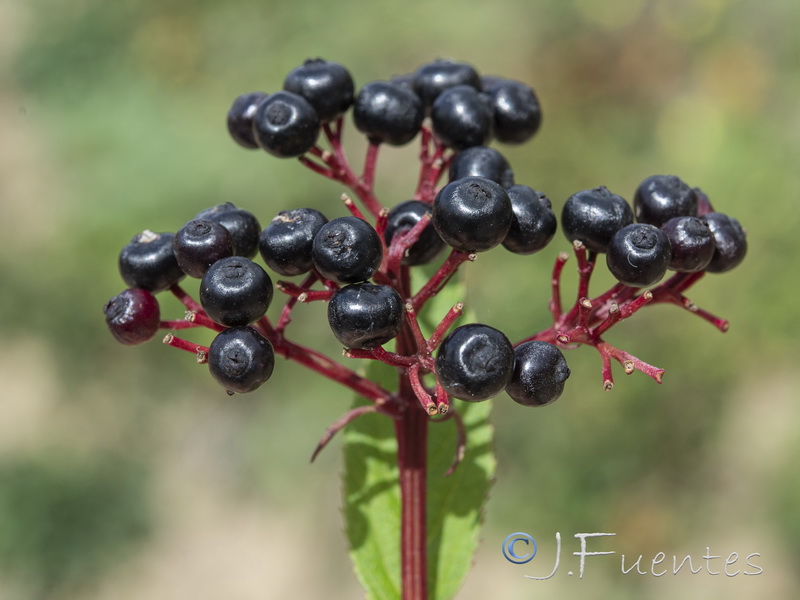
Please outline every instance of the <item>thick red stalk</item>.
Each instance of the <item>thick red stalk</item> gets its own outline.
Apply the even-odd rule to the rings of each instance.
[[[395,430],[398,446],[397,462],[398,466],[401,503],[401,584],[403,600],[427,600],[427,515],[426,506],[427,498],[426,489],[427,457],[427,429],[429,417],[421,408],[412,390],[407,376],[402,377],[400,387],[400,396],[407,404],[407,409],[402,417],[395,419]]]
[[[397,458],[401,506],[401,580],[402,600],[427,600],[427,492],[426,488],[427,466],[427,436],[429,416],[423,410],[412,387],[411,380],[406,370],[400,370],[398,396],[405,409],[394,421],[398,449]],[[397,352],[407,355],[416,353],[414,338],[410,332],[406,326],[397,339]]]

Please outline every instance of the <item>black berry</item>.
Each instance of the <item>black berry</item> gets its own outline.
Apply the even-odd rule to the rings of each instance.
[[[231,234],[226,228],[219,224],[209,220],[195,219],[185,224],[177,233],[174,238],[173,247],[176,259],[184,273],[194,278],[202,278],[209,267],[219,259],[233,255],[233,242]]]
[[[542,117],[540,105],[537,97],[532,88],[518,81],[493,78],[484,82],[482,88],[490,96],[494,117],[494,136],[500,142],[512,144],[520,144],[530,139],[539,129]]]
[[[716,246],[714,238],[707,222],[692,216],[673,217],[660,227],[669,240],[672,251],[672,257],[669,264],[670,269],[681,272],[695,272],[704,270],[713,257]]]
[[[386,285],[376,285],[368,282],[346,285],[334,293],[328,305],[328,319],[331,329],[338,341],[348,348],[368,348],[382,345],[398,335],[403,325],[404,309],[403,301],[397,291]]]
[[[412,228],[426,215],[431,214],[431,206],[424,202],[416,200],[408,200],[397,205],[389,212],[386,228],[384,232],[384,239],[388,248],[395,234],[406,232]],[[406,251],[402,259],[403,264],[412,266],[429,263],[446,245],[430,222],[423,230],[418,239]]]
[[[312,251],[313,263],[323,277],[342,283],[355,283],[367,280],[373,275],[380,265],[383,257],[383,250],[380,237],[372,226],[362,219],[351,216],[334,219],[322,226],[313,240]]]
[[[268,267],[279,274],[285,276],[293,276],[307,273],[313,267],[312,252],[313,240],[320,229],[328,220],[321,212],[310,208],[301,208],[288,211],[281,211],[262,232],[259,239],[259,246],[261,255]]]
[[[158,330],[160,323],[160,311],[158,302],[151,292],[138,288],[129,288],[112,298],[104,305],[104,312],[107,326],[114,337],[123,344],[130,345],[140,344],[152,338]]]
[[[746,234],[737,219],[730,217],[724,213],[712,212],[701,217],[707,223],[714,238],[716,246],[713,257],[706,268],[707,272],[720,273],[732,269],[742,262],[747,252]]]
[[[570,375],[570,370],[562,352],[555,345],[542,341],[529,341],[521,344],[514,349],[514,365],[512,377],[505,390],[513,400],[524,406],[543,406],[551,403],[558,399],[562,393],[566,381]]]
[[[473,176],[484,177],[492,180],[507,188],[514,186],[514,173],[507,159],[498,151],[493,148],[482,146],[474,146],[457,153],[450,164],[449,173],[449,180],[453,181],[465,177]]]
[[[432,221],[438,233],[446,243],[457,250],[464,252],[479,252],[488,250],[500,244],[508,233],[513,217],[511,202],[505,189],[496,182],[480,177],[467,177],[449,183],[440,190],[433,203]]]
[[[184,273],[181,269],[174,255],[173,249],[174,233],[157,233],[147,230],[135,236],[122,250],[119,256],[118,263],[120,273],[127,286],[146,289],[152,292],[159,292],[167,289],[184,277]]]
[[[320,129],[320,121],[316,112],[309,102],[299,95],[285,91],[280,91],[270,95],[258,105],[253,118],[253,131],[255,140],[262,149],[275,156],[283,158],[296,157],[305,153],[315,145]]]
[[[696,194],[688,185],[675,175],[653,175],[644,180],[638,187],[634,196],[634,208],[636,220],[643,223],[648,223],[659,227],[669,219],[680,216],[697,216],[698,200]]]
[[[234,255],[252,258],[258,250],[258,241],[261,230],[260,224],[256,217],[248,211],[238,208],[232,202],[226,202],[204,210],[196,215],[194,219],[203,219],[215,222],[226,228],[230,233],[233,239]]]
[[[431,110],[431,119],[434,132],[448,146],[460,150],[474,146],[484,145],[491,138],[493,123],[493,111],[488,97],[473,87],[466,85],[459,85],[449,88],[442,92],[433,103]]]
[[[600,253],[605,252],[611,239],[618,230],[633,222],[633,213],[628,203],[621,197],[610,192],[604,185],[593,189],[580,191],[570,196],[563,207],[561,221],[562,229],[569,240],[573,242],[577,240],[581,241],[588,250]]]
[[[238,393],[247,393],[255,390],[271,377],[274,367],[274,350],[267,339],[251,327],[233,327],[221,331],[210,344],[208,358],[209,371],[214,378],[229,394]]]
[[[202,306],[210,318],[217,323],[229,327],[247,325],[263,316],[270,304],[273,294],[273,287],[271,279],[261,266],[243,257],[233,256],[219,260],[210,267],[202,279],[199,294]]]
[[[544,248],[554,237],[557,227],[556,217],[552,210],[551,201],[543,194],[527,186],[516,185],[506,189],[511,202],[513,214],[512,222],[508,232],[502,243],[505,248],[514,253],[524,255],[531,254]]]
[[[344,114],[353,103],[354,99],[354,85],[352,77],[348,70],[340,64],[322,59],[317,58],[307,60],[300,66],[292,70],[287,76],[284,82],[284,89],[304,97],[316,111],[320,120],[324,122],[332,120]]]
[[[356,128],[363,133],[374,143],[385,143],[397,146],[410,142],[420,130],[424,116],[422,103],[417,95],[406,87],[396,83],[380,81],[374,81],[363,86],[359,92],[353,107],[353,117]]]
[[[615,234],[608,247],[606,256],[608,268],[617,280],[625,285],[635,287],[648,287],[658,282],[665,274],[671,258],[671,248],[666,234],[655,226],[643,223],[635,223],[624,227]]]
[[[253,120],[257,107],[268,95],[262,92],[253,92],[240,95],[233,101],[232,105],[227,114],[227,122],[228,130],[233,140],[242,146],[249,149],[257,149],[259,146],[253,135]]]
[[[451,60],[436,60],[418,68],[413,76],[412,82],[413,88],[422,101],[423,105],[427,108],[431,107],[438,96],[447,89],[459,85],[467,85],[478,90],[481,82],[479,74],[471,65]]]
[[[481,401],[496,395],[504,389],[510,380],[513,371],[514,355],[513,347],[508,339],[501,331],[483,324],[470,324],[456,328],[443,340],[438,350],[435,363],[437,379],[448,394],[454,397],[469,401]]]

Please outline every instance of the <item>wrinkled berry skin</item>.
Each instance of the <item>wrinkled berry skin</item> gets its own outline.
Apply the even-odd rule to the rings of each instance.
[[[497,395],[505,388],[512,376],[514,361],[514,352],[511,343],[501,331],[483,324],[468,324],[455,329],[442,341],[436,356],[436,375],[439,382],[449,395],[467,401],[482,401]]]
[[[258,105],[253,117],[253,128],[254,138],[260,147],[270,154],[280,158],[300,157],[315,145],[320,129],[320,120],[314,108],[302,97],[292,92],[280,91],[270,95]]]
[[[404,233],[412,228],[427,214],[431,214],[431,206],[424,202],[416,200],[410,200],[401,203],[392,208],[388,215],[386,228],[384,232],[384,238],[387,248],[391,243],[396,233]],[[406,252],[402,258],[402,264],[413,266],[430,263],[446,245],[430,222],[422,231],[417,241],[407,248]]]
[[[513,216],[511,226],[502,244],[506,249],[516,254],[527,255],[534,253],[544,248],[554,237],[557,227],[557,223],[550,200],[542,193],[522,185],[515,185],[507,189],[512,206]]]
[[[206,209],[197,214],[194,218],[213,221],[221,225],[230,232],[233,240],[234,255],[253,258],[258,251],[258,241],[261,230],[260,223],[254,215],[246,210],[238,208],[231,202],[227,202]]]
[[[467,85],[476,89],[480,88],[481,81],[478,72],[471,65],[451,60],[436,60],[419,67],[413,75],[412,80],[413,88],[426,108],[430,108],[438,96],[447,89],[459,85]]]
[[[511,201],[505,189],[494,181],[480,177],[467,177],[449,183],[440,190],[433,203],[432,221],[438,233],[447,244],[459,251],[469,253],[486,251],[500,244],[506,236],[511,226],[513,215]]]
[[[500,184],[505,188],[511,187],[514,183],[514,173],[507,159],[498,151],[493,148],[484,146],[474,146],[457,153],[450,164],[449,173],[449,182],[466,177],[475,176],[487,178]]]
[[[234,256],[219,260],[210,267],[202,279],[199,294],[202,307],[211,319],[222,325],[230,327],[246,325],[255,321],[264,315],[271,302],[273,294],[273,286],[270,277],[262,267],[246,258]]]
[[[510,144],[520,144],[529,140],[539,129],[542,117],[541,108],[537,97],[532,88],[518,81],[492,78],[484,82],[483,89],[490,96],[494,118],[494,137],[500,142]]]
[[[680,272],[696,272],[704,270],[711,260],[714,254],[716,244],[708,223],[696,217],[687,216],[673,218],[664,223],[660,228],[667,235],[672,251],[672,256],[668,268]]]
[[[477,90],[473,87],[465,85],[459,85],[444,90],[436,99],[431,108],[431,119],[434,132],[445,144],[458,150],[483,145],[491,139],[493,124],[493,111],[488,97]]]
[[[292,70],[284,80],[284,90],[290,91],[303,97],[313,106],[322,122],[330,121],[344,114],[353,103],[354,99],[354,83],[351,75],[347,69],[340,64],[322,59],[307,59],[303,65]]]
[[[369,279],[380,266],[383,256],[383,250],[380,237],[372,226],[362,219],[352,216],[335,218],[322,226],[315,237],[312,246],[312,257],[314,265],[323,277],[342,283],[356,283]]]
[[[168,289],[183,278],[185,274],[181,269],[175,257],[173,250],[174,234],[170,233],[155,233],[151,231],[145,231],[136,235],[122,250],[119,256],[118,264],[120,273],[126,284],[130,287],[146,289],[154,293]]]
[[[255,390],[268,380],[272,374],[275,362],[273,347],[267,339],[251,327],[232,327],[219,332],[210,345],[208,357],[209,371],[214,378],[229,394],[238,393],[247,393]]]
[[[374,81],[364,85],[357,95],[353,109],[353,117],[356,128],[367,136],[372,143],[384,143],[395,146],[407,144],[415,137],[420,130],[424,116],[423,106],[419,98],[414,92],[399,84],[381,81]]]
[[[328,321],[334,335],[345,347],[359,349],[380,346],[394,338],[400,333],[403,324],[404,308],[403,302],[396,290],[389,286],[364,282],[345,286],[334,293],[328,305]]]
[[[696,194],[685,182],[675,175],[654,175],[645,179],[638,187],[635,193],[633,202],[635,215],[637,222],[648,223],[659,227],[671,218],[682,216],[697,216],[698,200]]]
[[[570,375],[570,370],[562,352],[555,345],[542,341],[529,341],[521,344],[514,349],[514,367],[511,379],[506,387],[506,391],[513,400],[524,406],[545,406],[555,401],[561,396],[566,381]]]
[[[721,273],[732,269],[740,264],[746,255],[747,249],[746,233],[737,220],[723,213],[711,212],[701,218],[708,224],[716,245],[714,255],[705,270],[714,273]]]
[[[616,279],[625,285],[633,287],[648,287],[658,282],[665,274],[671,258],[671,249],[667,236],[658,228],[652,225],[641,223],[635,223],[622,228],[613,237],[606,254],[607,266]]]
[[[177,233],[173,242],[173,249],[177,261],[184,273],[192,277],[201,278],[212,264],[218,260],[233,255],[233,240],[229,231],[221,225],[212,221],[200,219],[195,219],[185,224]]]
[[[233,140],[243,147],[249,149],[258,149],[259,146],[254,137],[253,132],[253,118],[258,106],[268,95],[262,92],[253,92],[240,95],[233,101],[232,105],[227,114],[227,124],[228,130]]]
[[[138,288],[129,288],[109,300],[104,307],[104,312],[108,328],[117,341],[126,345],[136,345],[150,340],[158,331],[160,322],[160,311],[158,302],[151,292]]]
[[[260,235],[259,242],[260,253],[266,264],[275,272],[284,276],[294,276],[307,273],[313,267],[312,250],[314,237],[328,220],[321,212],[310,208],[300,208],[278,213]]]
[[[567,238],[572,242],[580,240],[588,250],[599,253],[605,252],[614,234],[623,227],[633,222],[633,213],[628,203],[621,197],[612,193],[604,186],[578,192],[569,197],[563,207],[561,221],[562,228]]]

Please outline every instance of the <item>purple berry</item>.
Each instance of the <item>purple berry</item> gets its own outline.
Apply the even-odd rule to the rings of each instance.
[[[127,345],[136,345],[147,341],[152,338],[159,329],[160,321],[160,313],[158,301],[150,291],[138,288],[129,288],[109,300],[104,307],[104,312],[107,326],[114,337],[121,343]]]

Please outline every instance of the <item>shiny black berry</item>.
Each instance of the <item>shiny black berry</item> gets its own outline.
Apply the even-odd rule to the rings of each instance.
[[[436,60],[430,63],[420,66],[413,75],[412,82],[413,88],[422,101],[423,105],[427,108],[431,107],[438,96],[446,89],[459,85],[466,85],[478,89],[481,83],[479,74],[471,65],[451,60]]]
[[[449,173],[449,180],[453,181],[464,177],[475,176],[491,179],[506,188],[514,186],[514,173],[507,159],[498,151],[493,148],[484,146],[474,146],[457,153],[450,164]]]
[[[242,146],[249,149],[256,149],[259,147],[253,135],[253,120],[258,104],[266,98],[267,94],[260,92],[253,92],[240,95],[233,101],[232,105],[227,114],[227,122],[228,130],[233,140]]]
[[[328,306],[328,319],[332,332],[340,343],[349,348],[368,348],[382,345],[398,335],[403,325],[404,309],[403,302],[395,288],[385,285],[377,285],[367,282],[344,286],[333,294]]]
[[[633,222],[633,213],[627,201],[619,196],[610,192],[604,185],[593,189],[583,190],[570,196],[563,207],[561,221],[562,230],[570,241],[580,240],[589,251],[601,253],[605,252],[611,239],[618,230]]]
[[[542,406],[552,403],[561,396],[566,381],[570,375],[570,370],[562,352],[555,345],[542,341],[529,341],[521,344],[514,349],[514,365],[512,377],[505,390],[513,400],[524,406]]]
[[[136,288],[142,288],[154,292],[166,290],[183,278],[185,274],[181,269],[175,257],[173,250],[174,233],[157,233],[147,230],[135,236],[122,250],[119,256],[118,262],[120,274],[127,285]]]
[[[315,109],[321,121],[326,122],[334,119],[345,113],[354,102],[354,85],[352,77],[348,70],[340,64],[322,59],[317,58],[307,60],[300,66],[292,70],[287,76],[284,82],[284,89],[304,97]]]
[[[527,255],[538,251],[545,247],[553,238],[557,229],[557,223],[549,198],[542,193],[522,185],[516,185],[507,189],[508,194],[511,201],[513,216],[511,226],[502,243],[505,248],[516,254]]]
[[[624,227],[615,234],[608,247],[606,256],[608,268],[617,280],[625,285],[633,287],[648,287],[658,282],[665,274],[671,258],[671,250],[668,238],[658,227],[644,223],[635,223]]]
[[[469,401],[481,401],[496,395],[506,387],[512,376],[514,361],[514,352],[511,343],[501,331],[483,324],[470,324],[456,328],[443,340],[438,350],[435,363],[437,379],[448,394],[454,397]]]
[[[699,218],[690,216],[673,217],[659,228],[667,235],[672,251],[672,257],[669,264],[669,269],[681,272],[695,272],[704,270],[713,257],[716,246],[714,238],[707,222]]]
[[[696,194],[685,182],[675,175],[653,175],[644,180],[638,187],[635,193],[633,202],[636,221],[643,223],[648,223],[659,227],[669,219],[680,216],[697,216],[698,200]]]
[[[214,378],[229,394],[238,393],[247,393],[255,390],[269,379],[274,369],[274,351],[270,342],[253,328],[244,326],[228,328],[220,332],[210,344],[208,358],[209,371]]]
[[[233,240],[229,231],[221,225],[212,221],[200,219],[196,219],[186,223],[177,233],[174,238],[173,247],[176,259],[184,273],[192,277],[201,278],[212,264],[222,258],[233,255]]]
[[[254,215],[248,211],[236,207],[232,202],[226,202],[204,210],[197,214],[194,218],[213,221],[225,227],[230,233],[233,239],[234,255],[252,258],[258,252],[258,242],[261,231],[260,223]]]
[[[323,277],[342,283],[355,283],[367,280],[373,275],[380,265],[383,257],[383,250],[380,237],[372,226],[362,219],[351,216],[335,218],[322,226],[314,238],[312,248],[312,257],[314,265]]]
[[[431,119],[434,132],[447,146],[460,150],[474,146],[484,145],[491,139],[493,124],[493,111],[488,97],[470,85],[458,85],[444,90],[435,100],[431,109]]]
[[[299,95],[285,91],[280,91],[270,95],[258,105],[253,118],[253,131],[255,140],[262,149],[275,156],[283,158],[296,157],[305,153],[315,145],[320,129],[320,121],[316,112],[309,102]]]
[[[246,325],[255,321],[264,315],[271,301],[273,294],[273,285],[269,276],[261,266],[243,257],[233,256],[216,261],[207,271],[202,280],[199,293],[201,305],[210,318],[219,324],[230,327]]]
[[[328,222],[327,218],[317,210],[309,208],[301,208],[287,211],[281,211],[261,233],[259,240],[259,247],[261,255],[268,267],[277,273],[284,276],[293,276],[307,273],[313,267],[312,248],[314,238],[324,224]]]
[[[732,269],[742,262],[747,251],[746,233],[737,220],[723,213],[711,212],[701,218],[707,223],[714,238],[716,245],[714,255],[705,270],[714,273],[720,273]]]
[[[432,221],[438,233],[446,243],[457,250],[470,253],[486,251],[500,244],[506,236],[511,225],[513,217],[512,205],[506,190],[494,181],[479,177],[467,177],[449,183],[440,190],[433,203]]]
[[[494,117],[494,137],[501,142],[511,144],[520,144],[530,139],[539,129],[542,117],[541,108],[537,97],[532,88],[518,81],[493,78],[484,82],[482,88],[490,96]]]
[[[160,311],[158,302],[151,292],[138,288],[129,288],[112,298],[104,305],[104,312],[107,326],[115,339],[123,344],[130,345],[140,344],[152,338],[158,330],[160,323]]]
[[[356,98],[353,109],[353,117],[356,128],[363,133],[374,143],[384,143],[397,146],[410,142],[420,130],[424,116],[422,103],[417,95],[406,87],[396,83],[375,81],[363,85]]]
[[[410,200],[401,203],[392,208],[388,215],[387,224],[384,234],[384,239],[388,248],[395,234],[406,232],[412,228],[427,214],[431,214],[431,206],[424,202],[416,200]],[[408,247],[402,259],[403,264],[413,266],[427,263],[434,259],[446,245],[430,222],[423,230],[417,241]]]

